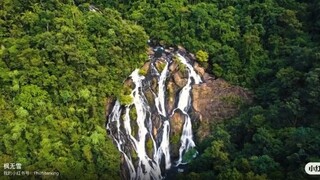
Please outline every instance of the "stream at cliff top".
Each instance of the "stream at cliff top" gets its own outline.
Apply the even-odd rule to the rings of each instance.
[[[140,75],[139,69],[134,70],[130,76],[133,86],[131,96],[133,100],[131,104],[122,106],[118,100],[115,102],[112,110],[108,117],[106,128],[118,149],[122,155],[122,177],[127,179],[136,180],[152,180],[164,179],[168,170],[175,168],[177,169],[188,163],[185,156],[190,156],[194,157],[198,154],[195,149],[195,142],[193,141],[192,122],[190,115],[192,99],[191,94],[192,85],[202,83],[201,77],[197,74],[190,62],[189,58],[182,53],[176,52],[166,50],[159,59],[151,55],[148,72],[144,75]],[[184,68],[187,75],[187,82],[179,91],[172,108],[168,108],[168,77],[170,72],[169,67],[174,62],[174,58]],[[180,113],[183,120],[183,124],[180,136],[180,145],[178,154],[176,158],[172,157],[170,142],[171,121],[172,117],[176,112]],[[153,82],[157,88],[151,88]],[[153,79],[156,79],[156,83],[154,83]],[[147,95],[146,91],[151,92]],[[161,60],[161,66],[158,65]]]

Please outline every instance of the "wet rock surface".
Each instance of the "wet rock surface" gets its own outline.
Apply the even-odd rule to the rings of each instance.
[[[146,120],[144,124],[148,129],[149,126],[150,135],[147,135],[145,144],[146,148],[146,154],[152,159],[153,154],[157,152],[153,145],[155,143],[157,147],[161,146],[162,137],[165,132],[164,125],[165,121],[169,122],[170,160],[174,162],[181,157],[179,150],[182,144],[181,138],[187,115],[191,119],[193,134],[195,137],[195,144],[204,139],[210,134],[212,125],[219,121],[230,118],[238,113],[239,109],[242,104],[250,103],[252,100],[252,94],[243,88],[234,86],[219,78],[217,79],[213,76],[207,73],[203,67],[196,61],[195,56],[189,53],[182,47],[178,47],[174,54],[172,48],[164,50],[161,56],[154,57],[152,49],[147,52],[152,60],[144,64],[139,71],[139,74],[145,76],[140,89],[143,93],[142,98],[147,103],[145,107],[151,112],[146,114]],[[194,83],[195,79],[191,79],[191,89],[189,95],[191,102],[186,111],[178,110],[179,102],[183,100],[179,97],[184,88],[188,86],[190,73],[190,67],[188,68],[182,63],[178,59],[177,53],[185,57],[187,62],[201,79],[200,83]],[[130,137],[124,135],[126,130],[124,127],[125,113],[124,107],[121,107],[122,111],[120,114],[120,130],[123,131],[119,134],[116,129],[119,124],[111,123],[109,125],[112,130],[113,137],[119,136],[122,141],[130,144]],[[129,114],[131,123],[131,135],[139,141],[139,128],[137,122],[134,120],[139,112],[131,111],[131,109]],[[128,146],[124,145],[123,148],[125,153],[129,155],[125,158],[131,158],[133,166],[137,166],[139,161],[132,145]],[[128,178],[130,173],[128,169],[128,163],[126,166],[124,155],[122,157],[124,164],[121,165],[123,177]],[[164,70],[168,62],[167,73],[165,74],[164,89],[161,90],[161,84],[159,84],[161,74]],[[115,99],[108,99],[106,112],[110,115]],[[132,79],[128,78],[123,84],[132,89],[136,87]],[[165,171],[165,161],[163,157],[158,163],[162,172]],[[163,108],[158,98],[160,90],[164,92]]]

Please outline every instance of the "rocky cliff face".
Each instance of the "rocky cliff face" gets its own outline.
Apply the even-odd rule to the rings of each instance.
[[[219,121],[233,117],[238,113],[239,109],[242,104],[248,104],[252,102],[252,93],[249,91],[241,87],[232,85],[221,78],[216,78],[212,75],[208,74],[203,67],[200,66],[193,54],[187,53],[185,49],[179,47],[179,52],[186,55],[191,61],[195,70],[201,77],[203,81],[201,84],[193,85],[192,88],[192,106],[194,127],[196,138],[199,142],[210,134],[212,124]],[[167,107],[170,113],[172,112],[177,95],[181,89],[181,88],[185,86],[187,82],[187,76],[185,67],[175,60],[169,67],[169,76],[167,84]],[[173,145],[180,142],[175,140],[175,135],[180,133],[183,123],[183,118],[180,113],[176,112],[171,118],[171,123],[172,129],[171,133],[173,138]],[[160,57],[157,63],[157,68],[160,69],[164,62]],[[148,70],[150,63],[146,63],[143,69]],[[156,90],[157,86],[154,83],[151,89]],[[148,52],[152,55],[152,50]]]
[[[206,70],[197,63],[194,55],[188,53],[181,47],[176,50],[172,49],[163,49],[162,53],[156,52],[157,57],[152,49],[149,50],[150,62],[145,63],[143,67],[135,75],[124,82],[124,86],[134,89],[135,103],[124,107],[109,99],[107,109],[108,121],[107,128],[123,155],[123,161],[131,162],[122,166],[123,178],[140,179],[144,174],[137,175],[141,169],[146,169],[140,164],[148,161],[150,173],[154,173],[154,177],[162,176],[164,171],[170,166],[170,162],[174,161],[178,162],[182,161],[182,154],[194,148],[194,144],[193,140],[187,138],[183,145],[182,136],[186,136],[187,119],[191,120],[192,128],[196,143],[202,140],[210,134],[210,128],[215,122],[230,118],[236,114],[243,103],[250,103],[252,98],[250,92],[240,87],[233,86],[221,79],[217,79],[204,71]],[[147,128],[149,134],[143,135],[143,156],[139,155],[136,146],[141,145],[141,129]],[[163,145],[165,133],[170,133],[165,137],[168,137],[169,144]],[[158,170],[152,168],[158,165],[162,173],[157,173]],[[184,98],[192,103],[183,102]],[[139,113],[143,111],[143,120]],[[170,147],[167,153],[165,148],[161,147]],[[140,166],[135,173],[135,166]],[[165,159],[161,157],[166,155],[170,155]],[[184,97],[182,92],[188,93]],[[192,147],[184,149],[186,145]],[[182,62],[182,58],[187,62]],[[161,96],[165,99],[160,100]],[[134,173],[135,178],[132,178]],[[140,112],[138,109],[140,105]]]
[[[196,116],[199,121],[197,123],[196,136],[200,141],[204,138],[209,135],[211,126],[215,122],[230,118],[234,116],[238,111],[241,105],[252,101],[252,96],[250,92],[240,87],[234,86],[231,85],[222,79],[215,79],[207,76],[211,78],[205,80],[203,84],[193,86],[192,93],[194,100],[192,106],[194,110]]]

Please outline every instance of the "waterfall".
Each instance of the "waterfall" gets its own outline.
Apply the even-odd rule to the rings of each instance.
[[[188,63],[184,57],[179,54],[178,55],[178,56],[181,62],[182,63],[187,66],[188,76],[188,80],[186,85],[181,91],[179,97],[179,101],[177,107],[173,112],[174,113],[176,109],[180,109],[183,113],[185,117],[182,133],[181,140],[180,138],[181,145],[179,151],[179,159],[176,166],[181,165],[179,164],[184,164],[186,163],[182,163],[183,153],[195,147],[195,144],[193,140],[192,127],[190,116],[187,113],[190,108],[191,100],[190,92],[191,90],[191,83],[192,79],[194,80],[195,84],[198,84],[202,82],[200,77],[195,71],[192,66]]]
[[[167,56],[163,59],[165,64],[161,72],[156,68],[157,58],[151,58],[150,67],[150,73],[145,76],[139,74],[139,69],[135,69],[130,76],[134,85],[130,95],[133,100],[131,104],[125,105],[121,105],[119,101],[116,101],[111,113],[109,115],[106,127],[118,149],[121,153],[125,161],[123,161],[131,179],[154,180],[163,179],[165,175],[165,170],[172,168],[172,158],[170,152],[170,135],[171,125],[170,119],[176,110],[180,109],[183,115],[184,119],[180,140],[179,159],[174,163],[176,167],[187,162],[183,162],[183,156],[186,152],[195,147],[193,139],[192,124],[191,119],[188,113],[190,109],[192,100],[191,95],[192,84],[198,84],[202,82],[200,77],[195,71],[185,56],[177,53],[176,56],[180,63],[184,64],[187,70],[188,78],[186,85],[180,91],[175,107],[170,115],[167,109],[166,98],[166,88],[169,71],[169,67],[172,62],[172,56]],[[145,92],[146,86],[150,84],[150,79],[147,78],[148,75],[157,79],[157,92],[152,92],[155,108],[152,108],[152,103],[147,100]],[[154,117],[157,117],[160,126],[154,134],[155,125]],[[130,111],[135,111],[136,117],[130,117]]]
[[[136,172],[131,160],[123,150],[124,148],[122,147],[123,143],[123,140],[120,135],[121,135],[120,128],[120,124],[119,119],[120,121],[120,116],[121,112],[120,105],[119,101],[116,101],[115,105],[110,115],[109,116],[109,121],[107,124],[107,130],[109,130],[110,134],[115,142],[119,151],[122,153],[125,159],[125,163],[126,163],[128,170],[129,168],[130,177],[132,180],[136,179]],[[117,137],[113,134],[110,126],[112,122],[116,122],[116,132]]]
[[[161,159],[163,154],[165,157],[165,169],[169,169],[171,166],[170,154],[169,149],[169,142],[170,124],[168,119],[167,118],[163,120],[163,125],[162,140],[156,154],[156,159],[159,165],[161,163]],[[160,75],[158,83],[158,94],[159,95],[155,96],[155,101],[157,109],[159,114],[165,117],[167,116],[165,104],[165,82],[167,77],[168,71],[169,62],[166,62],[166,64]]]

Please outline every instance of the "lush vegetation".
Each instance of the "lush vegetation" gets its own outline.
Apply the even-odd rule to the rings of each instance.
[[[0,137],[0,163],[21,163],[23,170],[35,171],[59,171],[61,179],[95,179],[99,177],[106,180],[110,177],[119,178],[119,153],[106,134],[104,126],[105,122],[105,98],[110,95],[121,96],[122,92],[121,83],[135,67],[140,67],[147,59],[145,52],[148,37],[142,28],[129,21],[123,20],[117,11],[105,8],[97,12],[89,11],[88,5],[76,5],[62,1],[50,1],[46,2],[5,0],[0,2],[0,87]]]
[[[50,170],[59,170],[64,177],[77,178],[85,178],[84,175],[98,177],[117,177],[119,156],[110,140],[105,137],[104,122],[104,98],[111,95],[120,96],[124,94],[120,84],[135,67],[139,67],[146,60],[145,51],[146,42],[149,36],[163,45],[182,45],[195,54],[206,64],[208,71],[233,83],[251,89],[255,95],[255,103],[249,107],[245,107],[239,116],[213,127],[212,136],[199,145],[200,156],[191,163],[188,174],[181,175],[183,179],[307,179],[303,166],[310,161],[320,161],[320,123],[320,2],[316,0],[244,0],[240,1],[210,0],[199,1],[183,0],[114,1],[110,0],[54,0],[46,2],[41,1],[1,0],[0,5],[0,122],[1,126],[0,133],[0,162],[21,162],[26,169],[38,170],[44,167]],[[99,9],[95,12],[89,11],[89,4],[93,4]],[[124,99],[124,103],[130,100]]]

